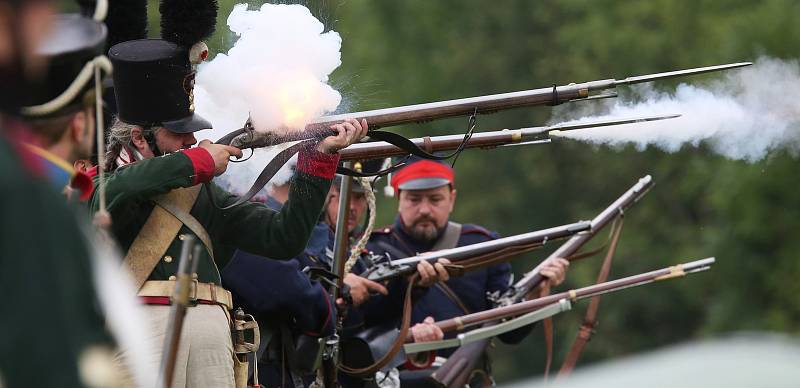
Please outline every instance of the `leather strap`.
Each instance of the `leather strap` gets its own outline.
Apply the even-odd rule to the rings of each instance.
[[[405,293],[403,311],[400,329],[397,338],[386,354],[373,364],[363,368],[352,368],[340,363],[339,367],[342,371],[350,375],[362,377],[372,376],[378,371],[394,359],[395,355],[401,350],[409,331],[412,308],[412,299],[411,294],[415,284],[419,277],[416,273],[410,277]]]
[[[206,230],[196,218],[190,214],[191,207],[187,208],[176,202],[162,196],[154,198],[154,201],[157,205],[165,210],[187,227],[200,239],[212,260],[214,260],[214,254],[212,242]],[[196,191],[199,193],[200,188],[198,184]],[[195,201],[197,195],[195,193]]]
[[[448,286],[447,286],[445,282],[440,281],[435,284],[436,288],[437,287],[462,310],[465,315],[472,313],[470,310],[456,293]]]
[[[150,275],[157,264],[169,247],[183,224],[179,219],[160,206],[155,206],[139,233],[130,247],[123,261],[123,265],[129,269],[133,277],[135,288],[140,288]],[[172,203],[178,208],[183,209],[187,212],[191,209],[195,202],[199,193],[200,185],[187,188],[181,188],[159,196],[157,200]]]
[[[597,321],[597,316],[600,300],[600,296],[594,296],[591,300],[584,318],[584,321],[580,328],[572,347],[562,366],[557,375],[557,380],[569,375],[576,365],[582,351],[585,346],[592,337]],[[611,265],[622,230],[623,218],[619,217],[612,227],[612,238],[609,244],[609,247],[596,282],[601,283],[606,281],[610,272]]]
[[[193,282],[190,291],[190,300],[195,301],[202,300],[212,302],[224,306],[229,310],[232,309],[232,296],[230,292],[215,284],[211,283],[203,283]],[[175,280],[159,281],[150,280],[143,283],[137,294],[140,297],[172,297],[176,284]]]
[[[219,209],[224,210],[232,208],[248,201],[265,187],[266,185],[283,166],[297,153],[304,148],[310,147],[317,143],[313,139],[299,142],[279,152],[264,168],[248,191],[243,195],[237,198],[232,204],[222,207],[214,201],[214,196],[210,192],[209,182],[205,184],[208,191],[213,206]]]
[[[210,195],[214,207],[225,210],[246,202],[263,189],[266,185],[289,159],[303,148],[313,147],[320,139],[313,138],[302,140],[278,153],[262,171],[247,193],[239,197],[231,204],[221,208]],[[457,153],[442,156],[433,154],[422,149],[410,140],[396,133],[378,130],[369,130],[368,135],[371,139],[385,141],[402,149],[408,153],[422,158],[436,160],[445,160],[456,155]],[[404,165],[404,162],[375,173],[363,173],[342,167],[337,168],[337,173],[359,177],[382,176]],[[218,140],[219,144],[228,143],[237,135],[245,132],[242,128]],[[470,137],[466,136],[465,142]]]

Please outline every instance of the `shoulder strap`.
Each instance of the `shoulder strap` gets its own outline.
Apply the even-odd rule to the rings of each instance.
[[[458,223],[450,221],[447,225],[443,235],[431,249],[433,251],[455,248],[457,245],[460,238],[462,229],[462,225]]]
[[[183,222],[159,205],[155,207],[129,249],[123,261],[123,265],[129,269],[133,277],[135,288],[139,289],[144,282],[148,278],[160,259],[174,239],[183,224]],[[175,208],[186,209],[187,213],[195,202],[199,193],[200,185],[187,188],[177,189],[157,197],[156,202],[171,202]]]
[[[179,202],[161,196],[154,198],[154,202],[161,208],[165,210],[187,227],[200,239],[212,260],[214,259],[213,246],[210,237],[205,229],[199,221],[190,214],[191,209],[196,201],[198,194],[194,194],[194,198],[191,203]],[[198,185],[197,193],[200,190]]]

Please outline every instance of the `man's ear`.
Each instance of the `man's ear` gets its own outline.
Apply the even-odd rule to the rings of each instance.
[[[131,142],[136,148],[140,153],[144,153],[149,147],[143,135],[143,132],[141,128],[136,126],[131,129]]]
[[[91,164],[88,160],[82,159],[77,159],[73,164],[73,168],[77,171],[84,172],[90,168]]]
[[[89,136],[87,128],[86,123],[87,118],[85,112],[81,110],[75,113],[72,118],[70,122],[69,133],[71,140],[75,143],[82,144],[86,136]]]
[[[452,189],[451,192],[450,211],[451,212],[453,211],[455,202],[456,200],[457,193],[456,189]]]

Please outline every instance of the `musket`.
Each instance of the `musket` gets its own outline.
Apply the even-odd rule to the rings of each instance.
[[[525,275],[496,300],[496,305],[508,305],[522,301],[530,291],[536,288],[545,278],[539,273],[544,264],[552,258],[563,258],[571,260],[572,256],[599,232],[637,203],[654,185],[651,175],[646,175],[594,218],[591,222],[591,228],[589,232],[576,235],[569,239],[532,270]]]
[[[249,123],[219,139],[216,143],[231,145],[241,148],[256,148],[270,146],[293,141],[323,138],[336,134],[329,126],[351,119],[366,119],[371,130],[410,123],[427,122],[447,118],[477,114],[486,114],[508,109],[541,105],[555,105],[567,102],[617,96],[607,91],[622,86],[749,66],[750,62],[728,64],[688,69],[617,79],[607,79],[527,90],[397,107],[327,116],[322,117],[306,125],[304,130],[257,131]]]
[[[595,217],[591,222],[591,230],[574,236],[569,239],[520,280],[502,294],[491,298],[497,306],[506,306],[523,301],[531,291],[540,285],[544,278],[540,273],[542,266],[549,260],[556,257],[565,258],[572,261],[576,252],[613,221],[622,215],[648,193],[654,184],[651,176],[648,175],[642,178]],[[496,323],[487,323],[485,328],[476,329],[468,335],[449,340],[456,346],[470,344],[466,347],[460,348],[453,353],[444,364],[433,373],[431,378],[443,385],[449,387],[463,386],[466,382],[473,369],[477,366],[490,342],[493,333],[498,327]],[[570,302],[566,301],[532,313],[524,317],[516,318],[514,323],[507,322],[502,323],[503,330],[511,330],[543,319],[552,315],[571,308]]]
[[[581,221],[560,226],[526,233],[455,248],[427,252],[416,256],[394,260],[387,256],[386,261],[376,264],[360,276],[378,282],[405,275],[415,272],[417,264],[422,261],[433,263],[440,259],[446,258],[451,261],[450,269],[457,270],[462,267],[467,267],[471,270],[494,264],[501,260],[537,249],[549,241],[573,236],[579,233],[590,229],[592,223],[588,221]]]
[[[169,388],[171,384],[185,315],[190,303],[190,297],[193,281],[193,274],[197,271],[198,259],[202,246],[195,244],[195,236],[187,235],[183,242],[181,251],[176,283],[171,302],[161,361],[158,386],[162,388]]]
[[[550,295],[543,297],[478,312],[440,321],[434,323],[444,332],[463,331],[464,329],[487,323],[525,315],[555,304],[564,304],[560,301],[565,300],[573,303],[587,298],[665,280],[678,278],[686,275],[708,270],[715,261],[713,257],[668,267],[644,273]],[[406,353],[415,352],[437,349],[436,344],[422,344],[418,346],[406,346]],[[503,333],[496,330],[487,334],[493,336]],[[412,342],[414,338],[409,335],[405,342]],[[562,311],[569,308],[559,307]]]
[[[516,129],[507,129],[474,133],[465,143],[463,135],[448,135],[409,139],[414,144],[427,152],[452,151],[461,147],[466,148],[492,148],[513,145],[549,143],[552,135],[556,135],[561,132],[583,129],[647,122],[676,118],[682,116],[678,114],[671,115],[646,116],[590,121],[571,124],[564,124]],[[341,160],[364,160],[399,156],[408,154],[407,150],[387,142],[369,142],[353,144],[339,151]]]
[[[334,240],[334,255],[331,269],[335,278],[335,283],[330,286],[328,291],[331,298],[331,305],[339,307],[336,302],[342,295],[342,290],[344,286],[345,264],[348,259],[349,245],[348,237],[349,233],[347,223],[352,191],[353,179],[348,176],[343,176],[340,191]],[[344,308],[342,308],[337,315],[337,319],[334,332],[329,336],[325,338],[321,366],[322,383],[324,388],[334,388],[339,386],[338,377],[340,358],[340,334],[343,328]],[[352,167],[352,162],[346,162],[345,166]]]

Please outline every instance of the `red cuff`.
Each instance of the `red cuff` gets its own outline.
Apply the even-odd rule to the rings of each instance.
[[[213,159],[208,151],[200,147],[197,147],[186,150],[182,150],[183,154],[189,158],[192,163],[194,170],[192,185],[194,185],[210,181],[214,177],[215,164]]]
[[[77,190],[79,193],[79,198],[78,196],[80,202],[86,202],[90,198],[93,193],[95,188],[92,176],[86,173],[78,171],[72,178],[70,182],[70,187]],[[98,173],[95,171],[94,176]]]
[[[339,161],[339,154],[328,154],[320,152],[315,149],[311,150],[307,150],[303,149],[298,154],[297,171],[303,172],[311,175],[330,180],[334,177]]]

